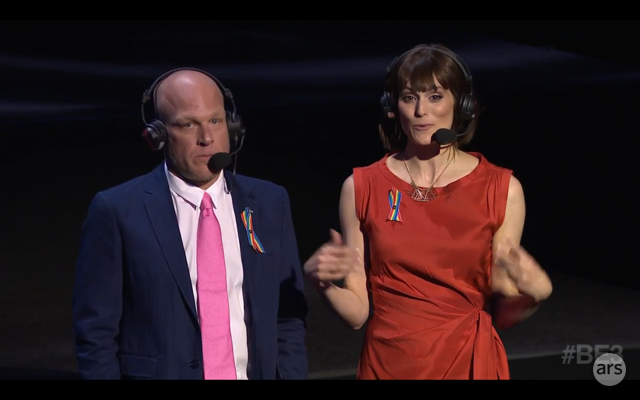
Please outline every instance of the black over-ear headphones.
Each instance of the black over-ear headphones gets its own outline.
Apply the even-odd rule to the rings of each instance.
[[[472,76],[468,67],[462,58],[451,52],[429,45],[419,45],[395,58],[387,68],[387,73],[385,78],[385,82],[397,62],[409,53],[419,48],[428,49],[440,52],[453,60],[458,66],[463,73],[469,86],[469,92],[460,94],[459,105],[459,115],[463,123],[468,123],[474,120],[476,116],[475,111],[475,102],[473,98],[473,81]],[[380,101],[385,117],[391,112],[395,112],[396,104],[392,94],[385,88]],[[458,136],[464,135],[465,131],[456,135]]]
[[[216,77],[205,71],[195,68],[186,67],[170,70],[162,75],[143,93],[141,109],[142,113],[142,119],[145,125],[142,136],[151,148],[153,150],[160,150],[165,146],[167,139],[167,132],[165,124],[158,119],[156,97],[157,90],[162,81],[175,72],[183,70],[189,70],[199,72],[204,74],[211,78],[218,86],[224,95],[230,102],[232,106],[232,111],[226,111],[228,131],[231,143],[238,147],[238,144],[244,139],[245,131],[245,127],[243,126],[241,116],[237,114],[235,103],[233,97],[232,92],[221,83]],[[154,118],[151,122],[147,122],[145,115],[145,106],[151,99],[153,103]]]

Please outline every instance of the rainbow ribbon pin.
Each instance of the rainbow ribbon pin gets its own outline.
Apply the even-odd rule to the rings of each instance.
[[[241,216],[244,226],[246,230],[249,243],[256,252],[261,253],[265,253],[265,250],[258,237],[255,233],[252,216],[253,213],[248,206],[242,213]]]
[[[388,196],[389,201],[390,209],[389,215],[387,219],[388,221],[392,221],[403,222],[400,214],[400,205],[402,196],[401,192],[394,188],[394,189],[390,190]]]

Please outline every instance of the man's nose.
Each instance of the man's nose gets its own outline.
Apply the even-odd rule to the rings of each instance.
[[[213,137],[212,133],[207,130],[207,129],[203,127],[200,129],[199,136],[199,144],[206,146],[210,145],[213,141]]]

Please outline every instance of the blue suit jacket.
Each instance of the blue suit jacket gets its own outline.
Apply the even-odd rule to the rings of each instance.
[[[163,164],[150,173],[100,193],[94,197],[83,225],[73,298],[73,317],[79,372],[84,379],[203,379],[201,339],[187,263]],[[232,195],[238,228],[245,280],[244,287],[248,317],[249,379],[308,379],[308,368],[305,341],[305,320],[307,308],[303,290],[303,279],[287,192],[284,188],[262,180],[236,175]],[[253,211],[254,229],[266,252],[260,254],[251,247],[240,214],[247,207]]]

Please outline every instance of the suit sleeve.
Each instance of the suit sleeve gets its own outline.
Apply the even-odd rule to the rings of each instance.
[[[289,196],[287,192],[283,187],[282,222],[282,262],[280,268],[280,291],[278,317],[278,369],[281,380],[308,379],[308,368],[307,353],[305,344],[307,305],[304,292],[304,283],[301,263],[299,257],[296,237],[292,219]]]
[[[83,379],[120,379],[120,371],[117,356],[118,347],[116,339],[119,332],[119,325],[122,312],[122,252],[121,239],[116,218],[105,194],[101,192],[96,195],[92,201],[87,216],[82,227],[79,255],[77,260],[76,275],[73,292],[72,310],[78,368],[80,374]]]

